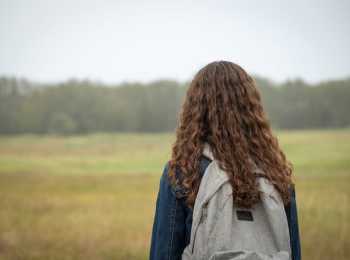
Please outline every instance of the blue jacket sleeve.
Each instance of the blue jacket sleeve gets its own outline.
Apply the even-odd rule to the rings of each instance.
[[[297,208],[295,191],[294,186],[291,190],[291,198],[290,202],[288,206],[286,206],[286,212],[290,234],[290,240],[292,255],[292,259],[295,260],[301,260],[301,252],[300,239],[299,230],[298,219]]]
[[[167,260],[180,259],[185,246],[185,216],[186,212],[180,200],[176,198],[174,191],[168,180],[168,173],[169,165],[167,164],[164,169],[162,176],[160,180],[159,190],[156,203],[156,209],[153,226],[151,242],[150,255],[150,260]]]

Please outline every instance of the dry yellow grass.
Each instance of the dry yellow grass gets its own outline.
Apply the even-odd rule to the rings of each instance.
[[[168,134],[154,135],[122,134],[100,134],[96,135],[65,138],[48,136],[44,137],[34,136],[0,137],[0,259],[147,259],[156,196],[160,175],[164,164],[169,157],[173,136]],[[279,137],[283,147],[295,166],[298,204],[303,254],[303,259],[339,259],[344,260],[350,258],[350,229],[348,221],[350,217],[350,130],[341,131],[312,131],[280,132]]]

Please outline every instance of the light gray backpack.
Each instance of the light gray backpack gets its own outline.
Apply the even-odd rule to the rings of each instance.
[[[213,160],[208,166],[203,176],[194,206],[190,243],[185,249],[182,255],[182,260],[188,260],[190,259],[199,260],[286,260],[291,259],[291,254],[289,232],[287,218],[285,213],[284,206],[279,194],[266,178],[257,176],[260,190],[262,191],[261,202],[249,210],[236,207],[233,205],[232,188],[226,173],[219,168],[218,164],[213,157],[209,146],[206,144],[203,154]],[[264,174],[259,168],[255,167],[255,172]]]

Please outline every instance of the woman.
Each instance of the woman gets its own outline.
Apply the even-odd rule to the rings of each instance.
[[[239,65],[226,61],[209,63],[196,74],[190,85],[182,109],[179,125],[176,132],[176,140],[173,146],[171,159],[166,165],[161,178],[152,235],[150,259],[180,259],[186,247],[190,242],[193,213],[196,198],[204,172],[211,160],[202,154],[208,145],[213,158],[219,162],[220,166],[227,174],[232,190],[233,203],[238,207],[249,208],[260,202],[261,196],[258,183],[251,167],[251,159],[265,174],[265,178],[268,179],[278,193],[284,205],[289,227],[291,255],[293,259],[300,259],[300,246],[295,197],[292,179],[292,166],[280,148],[277,140],[272,131],[263,109],[259,92],[252,78]]]

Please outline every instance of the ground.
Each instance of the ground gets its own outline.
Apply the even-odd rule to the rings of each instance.
[[[173,134],[95,134],[82,136],[65,137],[26,135],[0,137],[0,259],[147,259],[156,198],[160,175],[166,162],[169,158],[174,138]],[[288,158],[294,165],[295,178],[301,235],[303,259],[333,259],[344,260],[350,258],[350,129],[343,130],[277,131],[280,143]]]

